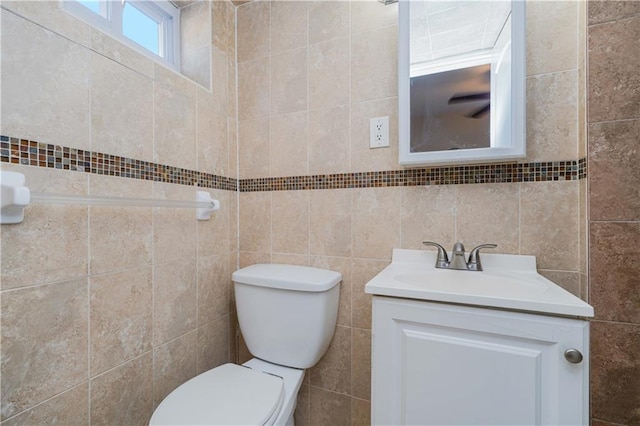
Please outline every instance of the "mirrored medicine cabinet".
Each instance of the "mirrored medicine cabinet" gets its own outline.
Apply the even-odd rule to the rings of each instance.
[[[399,163],[409,167],[415,166],[506,161],[524,157],[526,153],[526,133],[525,41],[526,21],[524,1],[477,0],[473,1],[419,1],[399,0],[399,98]]]

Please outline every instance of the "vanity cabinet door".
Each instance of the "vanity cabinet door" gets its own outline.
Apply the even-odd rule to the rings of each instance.
[[[572,319],[375,296],[373,301],[372,410],[372,424],[383,425],[573,425],[588,424],[588,322]],[[576,349],[584,358],[580,363],[571,363],[564,358],[567,349]]]

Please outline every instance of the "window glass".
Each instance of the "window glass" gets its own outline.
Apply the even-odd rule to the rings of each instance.
[[[148,50],[160,56],[160,24],[131,4],[127,2],[124,7],[122,18],[122,29],[123,35],[139,44]]]
[[[101,11],[100,2],[97,0],[78,0],[79,3],[86,7],[93,12],[99,15],[101,15]]]

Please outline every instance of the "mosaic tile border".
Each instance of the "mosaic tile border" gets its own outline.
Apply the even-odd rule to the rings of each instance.
[[[563,181],[584,179],[587,174],[586,157],[578,160],[523,163],[504,163],[450,166],[383,171],[283,177],[238,179],[102,153],[71,148],[0,135],[0,162],[66,170],[137,179],[196,186],[206,188],[245,192],[357,188],[498,183]]]
[[[72,148],[5,136],[0,136],[0,162],[75,171],[96,174],[195,186],[232,191],[238,191],[238,183],[237,179],[176,167],[97,152]]]
[[[579,160],[524,163],[504,163],[422,168],[399,170],[321,175],[244,179],[240,180],[240,192],[327,189],[385,187],[439,185],[449,185],[495,183],[541,182],[574,180],[585,179],[587,171],[586,157]]]

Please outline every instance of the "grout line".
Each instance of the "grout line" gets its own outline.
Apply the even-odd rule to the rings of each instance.
[[[523,226],[522,217],[522,184],[518,182],[518,253],[522,255],[522,224]]]
[[[621,18],[617,18],[604,21],[591,24],[587,21],[589,21],[589,17],[587,16],[586,24],[587,30],[594,27],[604,26],[605,25],[615,23],[622,21],[626,21],[634,19],[640,17],[640,13],[635,13],[633,15]]]
[[[87,369],[88,391],[88,414],[89,425],[91,421],[92,403],[91,405],[92,388],[91,383],[92,379],[91,375],[92,371],[91,354],[92,349],[91,328],[91,292],[92,288],[91,284],[92,280],[91,243],[91,217],[92,210],[90,206],[86,206],[87,212],[87,280],[86,284],[87,292]],[[89,96],[89,103],[88,107],[89,115],[89,148],[93,151],[93,130],[91,125],[93,116],[92,104],[93,88],[92,74],[91,69],[95,60],[90,56],[89,61],[88,90]],[[91,194],[91,179],[89,174],[86,178],[87,186],[87,194]]]
[[[51,396],[40,402],[6,418],[2,420],[3,424],[9,423],[12,419],[14,419],[35,409],[58,397],[68,393],[72,391],[76,388],[84,384],[88,385],[87,386],[90,393],[90,383],[89,379],[87,379],[72,385],[68,388]],[[88,418],[90,418],[90,410],[87,413]],[[88,408],[90,408],[90,397],[88,403]]]

